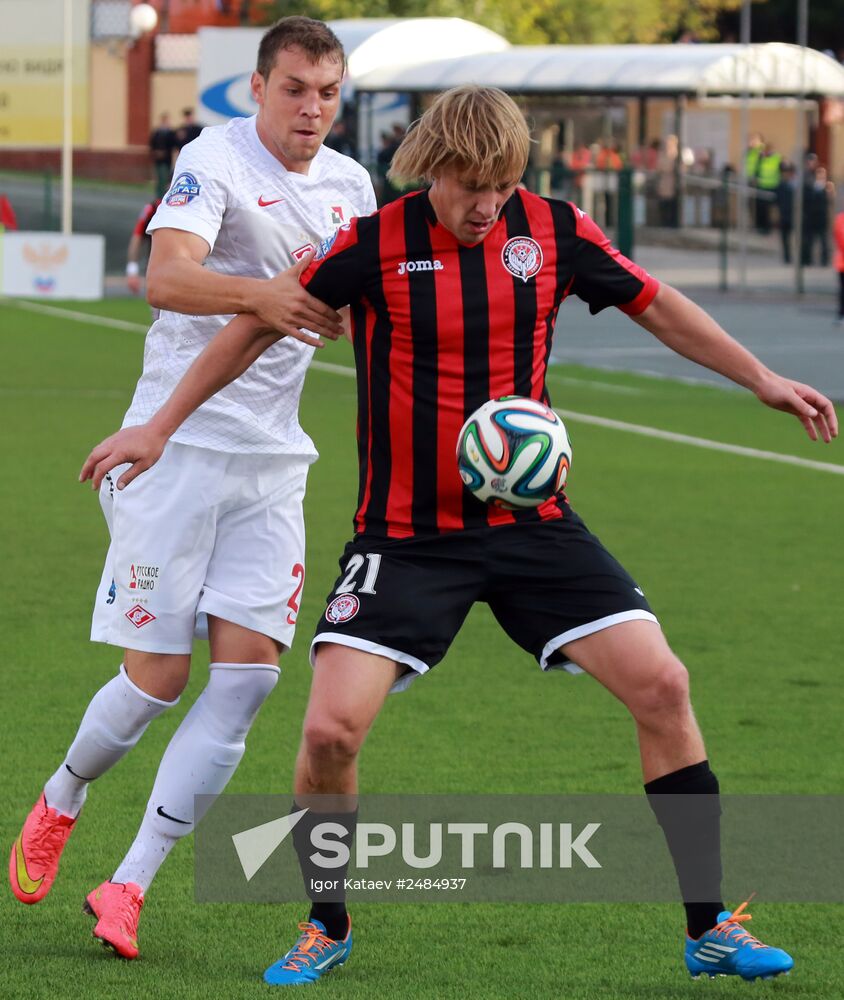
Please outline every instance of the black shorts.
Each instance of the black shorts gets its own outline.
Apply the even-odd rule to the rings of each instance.
[[[347,545],[340,561],[340,574],[317,627],[311,651],[321,642],[333,642],[385,656],[410,668],[393,689],[399,691],[442,659],[474,602],[486,602],[508,636],[535,657],[543,669],[560,666],[574,673],[581,672],[560,650],[565,644],[623,621],[635,619],[656,620],[640,588],[569,507],[563,519],[460,531],[438,536],[395,540],[360,536]]]

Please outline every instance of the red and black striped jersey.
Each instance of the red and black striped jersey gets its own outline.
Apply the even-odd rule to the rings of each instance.
[[[148,226],[155,214],[158,207],[161,202],[160,197],[146,204],[137,218],[133,231],[134,236],[144,237]]]
[[[545,382],[557,312],[562,301],[572,292],[587,302],[593,314],[612,304],[635,316],[647,307],[658,290],[657,281],[614,249],[596,224],[574,205],[516,190],[485,240],[475,245],[463,245],[437,219],[426,191],[413,193],[341,228],[304,273],[301,282],[312,294],[336,308],[350,304],[358,393],[359,502],[354,524],[357,533],[398,538],[563,516],[566,500],[558,496],[535,509],[510,512],[482,503],[463,487],[454,458],[458,434],[466,418],[487,399],[512,394],[550,402]]]

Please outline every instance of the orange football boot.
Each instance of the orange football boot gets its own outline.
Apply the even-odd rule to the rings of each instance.
[[[10,856],[9,873],[11,888],[17,899],[26,904],[36,904],[48,894],[57,875],[61,854],[76,822],[74,818],[63,815],[47,805],[43,791],[27,818],[19,835],[13,843]]]
[[[135,959],[139,953],[137,934],[138,922],[144,899],[142,887],[134,883],[114,883],[106,881],[88,895],[83,906],[83,911],[98,918],[93,930],[93,936],[118,956],[127,959]]]

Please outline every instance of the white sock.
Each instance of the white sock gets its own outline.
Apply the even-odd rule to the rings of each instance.
[[[211,663],[208,683],[176,731],[163,756],[140,829],[129,851],[112,878],[112,882],[133,882],[147,889],[159,868],[176,842],[191,832],[211,803],[210,798],[195,812],[194,795],[216,796],[221,793],[234,773],[245,751],[245,739],[261,705],[277,683],[280,671],[276,665]]]
[[[145,693],[132,682],[121,664],[119,673],[98,691],[90,702],[63,763],[44,786],[45,797],[48,805],[63,814],[73,817],[77,816],[85,800],[88,784],[111,768],[136,744],[152,719],[179,701],[165,702]]]

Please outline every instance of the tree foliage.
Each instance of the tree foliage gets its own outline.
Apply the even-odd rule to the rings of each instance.
[[[611,44],[672,42],[685,31],[693,32],[700,40],[716,40],[716,22],[719,14],[739,8],[741,0],[595,0],[522,0],[518,3],[508,0],[294,0],[275,0],[267,8],[268,22],[289,14],[303,14],[323,20],[366,17],[460,17],[483,25],[501,34],[514,44]]]

